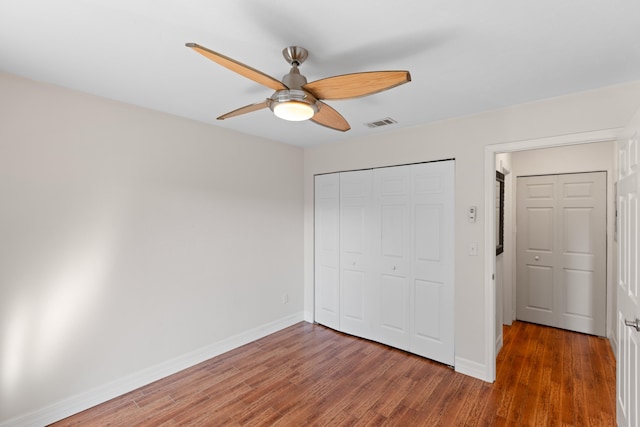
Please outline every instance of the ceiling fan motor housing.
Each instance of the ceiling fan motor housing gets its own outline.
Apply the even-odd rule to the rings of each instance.
[[[288,74],[284,75],[282,79],[282,83],[290,89],[302,90],[302,86],[308,83],[306,77],[300,74],[298,67],[294,64],[293,66]]]

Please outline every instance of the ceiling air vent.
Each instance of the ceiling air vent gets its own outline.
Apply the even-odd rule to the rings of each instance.
[[[398,122],[393,119],[388,117],[386,118],[371,122],[364,124],[370,128],[376,128],[393,124],[397,123]]]

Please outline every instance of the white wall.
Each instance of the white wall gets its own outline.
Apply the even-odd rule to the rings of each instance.
[[[487,145],[624,127],[640,105],[640,81],[513,107],[394,132],[381,129],[378,135],[305,149],[305,315],[308,320],[313,317],[313,175],[320,173],[451,158],[456,158],[456,296],[455,300],[456,370],[483,378],[491,378],[493,360],[487,360],[487,345],[494,345],[486,334],[494,329],[493,320],[487,329],[485,307],[485,278],[493,272],[485,272],[485,254],[484,217],[484,149]],[[476,223],[466,222],[466,209],[472,205],[478,206],[479,217]],[[467,256],[468,242],[478,242],[479,256]]]
[[[137,375],[159,365],[172,370],[176,359],[191,354],[190,361],[210,356],[217,344],[244,334],[260,334],[266,325],[292,324],[303,319],[303,150],[226,130],[0,73],[0,399],[0,424],[14,418],[13,423],[23,425],[38,419],[44,424],[51,413],[62,414],[59,401],[77,411],[79,401],[92,403],[92,392],[118,391],[140,385]],[[290,303],[281,303],[285,291]]]
[[[0,425],[9,424],[11,419],[44,419],[65,403],[67,410],[77,409],[78,396],[90,403],[91,393],[110,385],[137,387],[137,374],[155,366],[170,366],[185,354],[203,357],[220,342],[265,331],[265,326],[297,321],[304,308],[306,320],[313,320],[313,174],[456,157],[456,369],[483,378],[491,361],[486,360],[485,292],[484,209],[484,147],[491,144],[623,127],[640,105],[640,81],[395,132],[379,129],[380,134],[304,150],[228,131],[211,126],[6,75],[0,73],[0,240]],[[471,205],[479,207],[477,223],[466,222],[466,208]],[[478,242],[479,257],[467,256],[467,242]],[[283,292],[289,293],[289,305],[280,301]]]
[[[616,141],[585,144],[534,150],[520,151],[511,153],[513,176],[520,176],[599,171],[607,171],[607,206],[606,210],[607,226],[607,336],[615,341],[616,333],[615,305],[616,301],[615,292],[616,255],[614,238],[615,222],[615,182],[617,178],[617,173],[615,168],[616,150]],[[513,213],[516,209],[516,199],[515,190],[517,186],[514,185],[514,195],[512,205]],[[516,267],[514,258],[512,267],[515,271]]]

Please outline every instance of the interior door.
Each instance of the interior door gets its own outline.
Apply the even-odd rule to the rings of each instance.
[[[640,335],[638,323],[640,316],[638,273],[639,252],[638,247],[639,220],[638,213],[638,200],[640,189],[640,176],[638,162],[638,133],[640,125],[636,125],[630,129],[636,133],[628,140],[619,142],[618,164],[619,174],[617,186],[618,234],[618,271],[617,304],[617,406],[618,426],[638,426],[640,422],[639,408],[640,404],[640,370]],[[637,117],[636,123],[640,123]]]
[[[606,172],[593,172],[587,173],[526,177],[518,177],[517,234],[517,315],[519,319],[575,331],[602,336],[606,335]]]
[[[339,316],[339,260],[340,256],[339,249],[340,236],[339,231],[339,174],[327,174],[315,176],[315,227],[314,232],[315,268],[314,272],[315,294],[315,321],[326,326],[336,329],[340,329]]]
[[[373,226],[372,217],[372,170],[339,173],[340,186],[340,329],[344,332],[366,338],[372,339],[372,310],[373,304],[371,300],[374,294],[372,287],[373,277],[371,261],[372,253]]]

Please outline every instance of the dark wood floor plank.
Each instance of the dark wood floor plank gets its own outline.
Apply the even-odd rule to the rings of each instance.
[[[514,426],[615,426],[615,359],[606,339],[515,321],[513,326],[505,327],[503,348],[497,358],[496,382],[491,384],[457,373],[448,367],[402,351],[330,330],[318,325],[301,323],[251,343],[56,423],[55,426],[207,426],[214,425],[237,426],[384,426]]]

